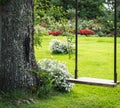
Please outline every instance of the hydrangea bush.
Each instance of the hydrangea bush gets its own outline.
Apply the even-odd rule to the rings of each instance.
[[[69,49],[73,49],[73,45],[71,42],[64,42],[56,39],[52,39],[50,43],[50,49],[52,54],[56,54],[60,53],[65,54],[69,53],[69,51],[75,52],[74,51],[74,49],[73,51]]]
[[[44,59],[38,62],[39,69],[43,72],[43,71],[48,73],[52,76],[52,80],[51,78],[52,82],[53,88],[59,91],[68,92],[70,92],[71,88],[73,85],[73,84],[66,81],[66,79],[71,77],[71,76],[66,67],[66,64],[60,62],[60,61],[48,59]]]

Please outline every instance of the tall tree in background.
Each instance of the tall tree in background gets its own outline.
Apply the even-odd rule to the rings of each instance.
[[[98,16],[104,16],[103,11],[104,5],[103,7],[104,0],[96,0],[98,1],[94,0],[78,0],[78,6],[79,14],[78,15],[82,18],[93,19],[97,17]],[[52,4],[53,2],[54,5],[58,5],[59,7],[59,5],[63,6],[63,9],[66,10],[73,8],[74,10],[76,8],[75,1],[71,0],[50,0]]]
[[[3,90],[9,91],[15,89],[24,89],[29,88],[32,86],[36,85],[36,76],[29,72],[32,70],[36,70],[37,68],[36,61],[34,56],[33,39],[33,21],[34,17],[33,8],[33,0],[6,0],[5,2],[1,2],[5,0],[0,0],[0,44],[0,64],[0,89]]]

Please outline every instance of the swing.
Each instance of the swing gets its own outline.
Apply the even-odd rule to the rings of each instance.
[[[78,0],[76,0],[76,21],[75,36],[75,52],[76,50],[75,55],[75,74],[74,78],[71,78],[67,79],[68,82],[82,84],[95,85],[100,86],[104,86],[113,87],[118,86],[116,85],[120,83],[117,81],[117,68],[116,70],[117,64],[117,14],[116,16],[117,11],[116,4],[117,6],[116,0],[114,0],[114,80],[101,79],[95,78],[90,78],[84,77],[78,78],[78,32],[77,34],[78,26],[78,15],[77,17],[78,11]]]

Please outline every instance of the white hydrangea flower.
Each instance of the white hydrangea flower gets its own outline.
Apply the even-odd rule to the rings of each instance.
[[[66,64],[65,63],[61,63],[60,61],[48,59],[44,59],[40,61],[39,60],[38,65],[40,70],[43,71],[48,72],[52,75],[53,81],[53,86],[59,90],[62,91],[68,91],[69,92],[70,91],[72,86],[74,85],[66,81],[66,78],[72,77],[71,76],[68,71],[66,67]]]
[[[51,53],[61,53],[65,54],[68,53],[70,46],[72,48],[73,47],[72,43],[64,42],[61,41],[56,39],[52,39],[49,46]]]

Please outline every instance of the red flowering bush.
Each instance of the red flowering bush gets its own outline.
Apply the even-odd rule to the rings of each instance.
[[[59,30],[54,30],[56,31],[49,31],[48,34],[51,35],[57,36],[63,33],[63,32]]]
[[[94,32],[92,30],[88,29],[81,29],[79,32],[79,34],[84,35],[94,35]]]

